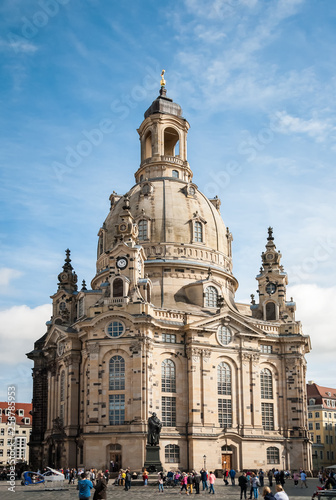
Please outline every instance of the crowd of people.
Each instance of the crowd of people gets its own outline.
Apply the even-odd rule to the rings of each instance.
[[[238,476],[235,469],[223,470],[223,480],[225,485],[240,486],[240,500],[257,500],[260,494],[266,500],[290,500],[285,490],[285,483],[292,480],[295,487],[307,488],[307,475],[303,469],[291,472],[273,469],[266,472],[261,469],[257,471],[243,471]],[[157,482],[159,493],[163,493],[166,486],[178,486],[181,494],[191,495],[203,492],[215,495],[216,474],[203,468],[199,471],[184,472],[171,470],[166,474],[160,471],[156,477],[151,474],[151,481]],[[108,470],[102,471],[91,469],[86,472],[82,469],[67,469],[62,471],[69,484],[75,484],[76,479],[79,493],[79,500],[90,500],[93,492],[93,500],[105,500],[110,474]],[[132,479],[138,479],[138,474],[128,469],[120,469],[113,483],[116,486],[122,486],[127,492],[131,487]],[[320,485],[317,490],[328,489],[336,489],[336,475],[332,472],[328,473],[320,471],[318,475]],[[143,486],[148,486],[149,472],[144,468],[142,475]],[[272,492],[273,483],[276,491]],[[267,480],[269,485],[264,485]],[[313,497],[317,495],[316,491]]]

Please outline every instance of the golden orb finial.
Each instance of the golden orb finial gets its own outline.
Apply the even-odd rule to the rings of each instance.
[[[164,80],[164,76],[165,70],[163,69],[161,73],[161,81],[160,83],[161,87],[164,87],[166,83],[165,78]]]

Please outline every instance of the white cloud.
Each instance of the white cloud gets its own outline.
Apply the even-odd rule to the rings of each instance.
[[[297,117],[289,115],[286,111],[281,111],[276,113],[277,122],[276,125],[276,129],[281,133],[291,134],[293,133],[302,134],[306,134],[319,142],[325,140],[335,128],[333,124],[328,120],[321,121],[321,120],[313,118],[307,120]]]
[[[0,268],[0,284],[2,292],[4,291],[3,288],[8,286],[12,280],[21,277],[23,273],[20,271],[14,269],[8,268]]]
[[[313,284],[305,284],[303,285],[298,285],[288,288],[287,297],[292,296],[297,304],[297,309],[296,318],[302,322],[303,328],[303,333],[310,336],[312,345],[312,351],[307,357],[308,366],[307,375],[307,380],[313,380],[320,385],[330,386],[336,379],[336,366],[335,362],[336,356],[335,330],[334,317],[334,307],[336,300],[336,286],[327,288],[323,288]]]
[[[44,334],[46,330],[45,324],[50,318],[52,312],[50,303],[33,308],[30,308],[25,305],[15,306],[0,312],[0,343],[1,347],[0,356],[0,361],[3,370],[4,365],[21,363],[26,360],[25,354],[33,349],[34,342]]]
[[[26,357],[26,353],[32,351],[34,346],[34,342],[40,338],[46,331],[45,322],[49,320],[52,312],[51,304],[46,304],[34,308],[30,308],[25,305],[15,306],[6,310],[0,311],[0,343],[1,347],[0,356],[0,400],[6,400],[7,394],[7,386],[16,386],[16,400],[19,402],[30,402],[32,397],[32,379],[31,374],[32,362]]]

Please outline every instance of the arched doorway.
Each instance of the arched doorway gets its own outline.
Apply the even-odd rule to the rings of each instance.
[[[108,459],[109,467],[108,467],[110,472],[115,472],[119,471],[122,467],[122,448],[120,444],[112,444],[108,446]]]
[[[224,445],[226,446],[222,446],[221,451],[221,455],[222,469],[225,470],[225,469],[229,470],[232,468],[233,464],[233,452],[230,446]]]

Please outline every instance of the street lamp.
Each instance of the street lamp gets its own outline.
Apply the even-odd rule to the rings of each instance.
[[[203,455],[204,467],[203,467],[205,471],[206,469],[206,455]]]
[[[283,471],[285,471],[285,452],[282,453],[283,467]]]

